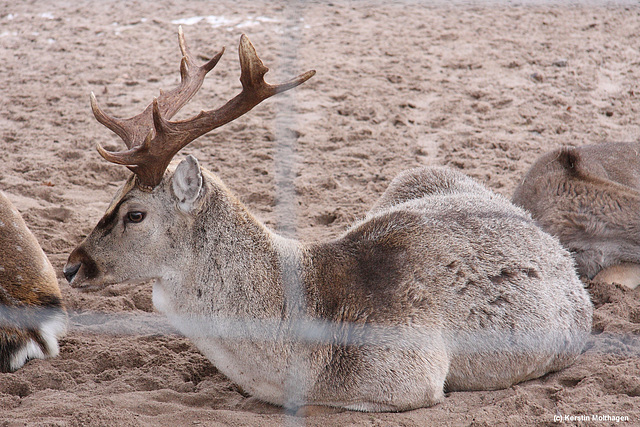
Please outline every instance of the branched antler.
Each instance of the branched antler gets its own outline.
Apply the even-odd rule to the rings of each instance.
[[[242,91],[223,106],[215,110],[203,111],[191,119],[175,122],[169,121],[198,91],[207,73],[216,66],[225,49],[223,49],[201,68],[195,65],[180,27],[179,32],[179,42],[183,57],[181,63],[181,82],[178,87],[159,96],[140,114],[128,119],[118,119],[107,116],[98,106],[95,96],[91,93],[91,105],[94,115],[98,121],[120,136],[129,150],[118,152],[111,152],[98,145],[98,151],[107,160],[114,163],[125,165],[136,174],[139,186],[147,190],[152,189],[160,183],[166,169],[174,155],[198,137],[243,115],[264,100],[276,94],[293,88],[305,82],[314,75],[315,71],[309,71],[283,84],[271,85],[265,82],[264,77],[268,69],[258,57],[254,47],[245,35],[241,36],[239,50]]]

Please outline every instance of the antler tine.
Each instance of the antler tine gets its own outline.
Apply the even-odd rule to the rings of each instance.
[[[190,52],[184,36],[184,33],[181,25],[179,25],[178,30],[178,36],[179,46],[183,57],[187,57],[191,58]]]
[[[123,122],[123,120],[117,119],[109,116],[102,111],[98,105],[97,100],[94,93],[91,91],[90,98],[90,102],[92,111],[97,121],[105,126],[122,138],[128,148],[131,148],[129,139],[127,138],[128,133],[126,123]]]
[[[263,63],[257,54],[255,48],[250,41],[247,36],[243,34],[240,40],[239,55],[241,67],[241,75],[240,80],[243,87],[243,93],[248,97],[254,95],[261,100],[276,94],[293,88],[303,83],[315,74],[314,70],[309,71],[283,84],[273,85],[267,84],[264,80],[264,76],[269,70]]]
[[[185,65],[191,65],[195,63],[191,55],[190,50],[188,46],[181,26],[179,26],[178,31],[179,46],[183,57],[183,62],[189,62],[190,64],[183,64]],[[221,51],[217,54],[205,64],[201,68],[207,72],[211,71],[217,64],[226,49],[223,46]],[[183,63],[181,63],[181,75],[182,77]]]

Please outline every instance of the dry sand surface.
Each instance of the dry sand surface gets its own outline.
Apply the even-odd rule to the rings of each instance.
[[[137,115],[161,89],[174,87],[179,80],[178,24],[182,24],[191,49],[204,60],[226,45],[227,53],[177,119],[220,105],[239,91],[237,45],[241,33],[247,33],[271,72],[266,76],[271,83],[312,68],[318,74],[300,88],[266,102],[242,118],[202,138],[184,150],[220,176],[266,225],[308,241],[334,237],[363,215],[400,170],[421,165],[447,165],[461,170],[507,197],[539,154],[559,146],[640,139],[640,6],[591,2],[587,5],[458,3],[398,2],[172,1],[0,1],[0,187],[20,210],[58,272],[60,286],[70,314],[69,330],[57,359],[31,362],[14,374],[0,374],[0,425],[51,425],[124,426],[149,425],[367,425],[554,425],[554,416],[613,417],[604,422],[570,421],[570,425],[640,424],[640,291],[587,283],[596,307],[592,335],[580,360],[568,369],[503,390],[449,393],[443,404],[405,413],[370,414],[346,412],[296,419],[246,397],[152,308],[150,285],[118,285],[96,293],[82,293],[70,288],[60,273],[69,253],[95,225],[129,171],[102,160],[94,148],[98,142],[113,150],[123,146],[117,137],[94,120],[88,104],[92,90],[105,110],[119,117]]]

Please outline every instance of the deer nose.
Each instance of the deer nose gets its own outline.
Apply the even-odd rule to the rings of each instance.
[[[76,275],[80,269],[82,265],[82,263],[78,263],[72,264],[67,263],[63,269],[63,273],[68,282],[71,284]]]

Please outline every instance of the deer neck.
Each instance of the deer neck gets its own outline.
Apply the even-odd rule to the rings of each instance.
[[[279,236],[268,229],[248,211],[244,205],[227,190],[204,207],[203,211],[195,218],[190,230],[190,235],[179,250],[188,255],[179,257],[180,262],[159,280],[154,288],[154,303],[159,310],[169,315],[226,319],[230,321],[237,319],[280,319],[289,315],[299,304],[286,301],[292,281],[294,287],[302,284],[300,270],[302,250],[299,242]]]
[[[154,286],[154,305],[168,316],[170,323],[193,341],[200,351],[208,357],[220,371],[253,395],[275,404],[284,404],[286,385],[292,379],[287,376],[294,357],[301,357],[304,349],[294,350],[295,344],[287,338],[304,306],[304,293],[301,267],[303,250],[299,242],[279,236],[269,230],[248,212],[238,200],[230,198],[224,205],[217,202],[208,207],[208,211],[194,224],[193,230],[202,230],[203,235],[196,232],[191,243],[193,258],[189,264],[185,263],[185,272],[170,280],[161,279]],[[309,383],[307,373],[296,376],[296,383],[306,387]]]

